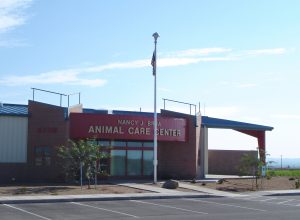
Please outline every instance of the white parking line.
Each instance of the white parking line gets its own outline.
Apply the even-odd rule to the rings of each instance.
[[[176,206],[165,205],[159,204],[148,202],[136,200],[129,200],[132,202],[140,203],[144,204],[148,204],[152,205],[157,206],[168,208],[179,210],[189,212],[200,214],[209,214],[205,212],[200,212],[192,210],[182,208],[174,207]]]
[[[260,202],[266,202],[272,200],[276,200],[278,198],[267,198],[269,199],[260,200]]]
[[[245,209],[258,211],[262,211],[263,212],[268,210],[265,210],[253,208],[242,206],[235,205],[231,204],[219,203],[210,201],[206,201],[194,199],[183,199],[186,200],[198,202],[213,204],[225,206],[227,206],[239,208]]]
[[[5,206],[18,210],[22,212],[24,212],[31,215],[38,217],[42,219],[48,220],[52,220],[51,219],[37,214],[33,213],[17,207],[10,205],[6,204],[2,204]]]
[[[296,199],[288,199],[290,200],[286,200],[282,202],[278,202],[277,204],[283,204],[294,200]]]
[[[131,216],[129,217],[137,218],[141,218],[138,216],[132,215],[127,213],[121,212],[116,211],[108,209],[98,207],[85,204],[76,202],[72,202],[70,203],[74,204],[87,207],[96,209],[105,211],[115,213],[122,215]]]
[[[262,201],[259,199],[264,197],[261,196],[251,196],[242,198],[237,198],[235,199],[240,199],[254,201]]]
[[[250,199],[255,198],[259,198],[262,196],[259,196],[255,195],[257,196],[253,195],[245,195],[245,197],[240,198],[243,199]]]

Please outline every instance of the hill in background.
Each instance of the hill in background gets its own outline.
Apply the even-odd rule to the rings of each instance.
[[[295,168],[299,169],[300,167],[300,158],[285,158],[283,157],[281,161],[281,158],[267,158],[267,162],[269,163],[269,167],[272,168],[291,168],[295,169]]]

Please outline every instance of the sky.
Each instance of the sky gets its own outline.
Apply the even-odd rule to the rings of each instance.
[[[32,97],[32,87],[66,94],[81,93],[81,101],[86,108],[144,111],[153,112],[153,79],[151,61],[154,46],[153,33],[158,32],[160,36],[157,43],[157,101],[158,109],[163,108],[163,98],[195,104],[203,115],[270,126],[275,128],[266,134],[267,153],[272,157],[300,157],[300,104],[299,100],[300,90],[300,0],[187,0],[183,1],[165,0],[89,0],[85,1],[65,0],[0,0],[0,101],[4,103],[26,104]],[[255,150],[257,146],[256,139],[230,130],[209,129],[209,149],[238,149]],[[35,100],[59,105],[59,96],[36,92]],[[189,113],[189,106],[167,102],[166,109]],[[77,104],[78,96],[71,96],[70,104]],[[63,105],[68,104],[64,97]]]

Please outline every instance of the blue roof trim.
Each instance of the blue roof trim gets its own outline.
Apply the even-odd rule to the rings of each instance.
[[[202,120],[201,125],[202,127],[215,128],[231,129],[238,130],[252,130],[269,131],[273,130],[273,127],[261,125],[253,124],[242,122],[229,120],[223,119],[214,118],[206,116],[202,116]]]
[[[150,112],[146,112],[130,111],[125,111],[113,110],[113,114],[118,115],[137,115],[142,116],[153,117],[154,115],[155,114]],[[161,113],[157,113],[158,117],[160,114]]]
[[[83,108],[83,113],[88,113],[103,114],[108,114],[108,111],[106,110],[99,110],[87,108]]]
[[[26,105],[13,104],[9,104],[3,103],[4,104],[0,105],[0,115],[15,116],[28,116],[28,106]]]

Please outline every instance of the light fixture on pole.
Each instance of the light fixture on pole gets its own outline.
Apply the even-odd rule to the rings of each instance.
[[[154,118],[153,129],[154,153],[153,161],[154,171],[154,179],[153,181],[156,185],[157,181],[157,163],[158,165],[157,156],[157,120],[156,101],[156,67],[157,55],[156,53],[157,39],[159,36],[160,35],[156,32],[152,35],[154,38],[154,50],[152,58],[151,64],[153,67],[154,85]]]

